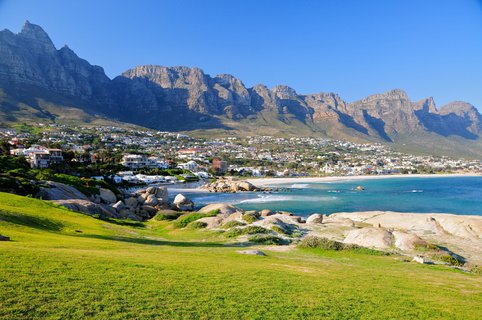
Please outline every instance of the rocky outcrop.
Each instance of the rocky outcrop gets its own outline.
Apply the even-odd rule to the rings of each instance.
[[[120,214],[113,208],[111,206],[99,204],[94,203],[88,200],[74,199],[70,199],[68,200],[54,200],[53,202],[57,204],[65,207],[73,211],[80,212],[89,215],[94,216],[98,216],[101,218],[125,218]]]
[[[45,200],[67,200],[74,199],[85,200],[89,200],[86,196],[75,188],[65,184],[57,182],[49,181],[45,181],[42,185],[36,197]]]
[[[312,214],[306,219],[306,223],[309,224],[322,224],[323,220],[323,215],[319,214]]]
[[[232,179],[228,178],[229,179],[220,179],[213,182],[202,187],[211,192],[233,193],[238,192],[245,192],[252,191],[250,192],[263,191],[272,191],[272,188],[263,188],[257,187],[248,181]]]
[[[344,243],[355,244],[359,246],[371,248],[384,249],[389,249],[392,244],[392,236],[391,232],[381,228],[363,228],[359,229],[355,229],[348,232],[344,240]]]
[[[194,209],[194,203],[189,199],[183,195],[182,194],[178,194],[174,199],[171,206],[172,209],[180,211],[193,211]]]

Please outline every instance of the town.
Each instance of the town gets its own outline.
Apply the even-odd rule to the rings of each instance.
[[[0,148],[3,154],[24,157],[32,168],[50,168],[67,170],[64,164],[86,168],[98,165],[110,165],[109,177],[114,183],[130,185],[141,184],[172,183],[212,178],[218,176],[262,177],[293,176],[343,176],[433,173],[482,173],[482,161],[476,160],[454,159],[442,156],[414,155],[400,153],[383,144],[358,144],[346,141],[307,137],[298,137],[286,138],[267,136],[228,137],[207,139],[194,138],[185,134],[116,127],[79,127],[54,124],[38,124],[34,126],[24,124],[8,128],[0,128]],[[95,170],[85,170],[86,178],[103,179],[102,173]]]

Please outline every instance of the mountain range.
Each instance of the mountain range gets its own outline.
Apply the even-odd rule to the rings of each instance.
[[[347,102],[335,93],[298,94],[294,89],[284,85],[269,88],[261,84],[247,88],[240,79],[228,74],[222,74],[212,77],[198,68],[147,65],[135,67],[110,80],[101,67],[92,65],[79,57],[67,46],[57,49],[46,32],[39,26],[27,21],[20,32],[16,34],[8,30],[0,31],[0,124],[27,121],[75,121],[96,123],[113,121],[124,122],[159,130],[192,131],[200,135],[220,134],[263,134],[293,136],[317,136],[361,142],[379,142],[389,144],[403,151],[477,157],[482,156],[482,116],[472,104],[459,101],[437,108],[432,97],[412,102],[403,90],[397,89],[385,93],[372,95],[356,102]]]

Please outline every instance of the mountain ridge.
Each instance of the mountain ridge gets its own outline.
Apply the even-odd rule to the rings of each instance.
[[[353,102],[344,101],[338,94],[330,92],[320,92],[312,94],[298,94],[295,89],[285,85],[277,85],[270,89],[261,83],[247,88],[241,79],[229,74],[208,75],[201,68],[180,66],[170,67],[155,65],[143,65],[134,67],[111,79],[105,73],[102,67],[93,65],[81,58],[67,46],[57,49],[48,35],[42,28],[27,21],[20,32],[15,34],[8,30],[0,31],[0,87],[5,95],[11,98],[8,103],[0,99],[0,121],[5,120],[1,112],[6,114],[18,107],[19,103],[36,104],[33,109],[44,110],[38,105],[39,95],[46,101],[57,103],[56,95],[61,97],[62,102],[85,111],[114,119],[161,130],[221,130],[237,132],[301,134],[362,141],[397,143],[409,136],[433,136],[435,141],[442,142],[449,139],[467,142],[480,141],[482,136],[482,117],[476,108],[467,102],[454,101],[438,109],[432,97],[411,102],[406,92],[401,89],[394,89],[384,93],[374,94]],[[42,92],[36,96],[31,93]]]

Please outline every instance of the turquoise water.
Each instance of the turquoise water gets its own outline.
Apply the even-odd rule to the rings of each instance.
[[[285,191],[275,192],[271,194],[259,193],[238,193],[234,194],[198,193],[187,194],[195,203],[199,207],[206,204],[215,203],[230,203],[247,210],[258,210],[268,208],[274,210],[283,210],[302,215],[307,215],[315,212],[328,214],[336,212],[347,212],[381,210],[404,212],[410,212],[429,213],[434,212],[473,215],[482,215],[482,177],[408,177],[396,178],[384,179],[354,180],[338,182],[277,184],[276,186],[290,188]],[[360,192],[353,189],[360,185],[366,189]]]

